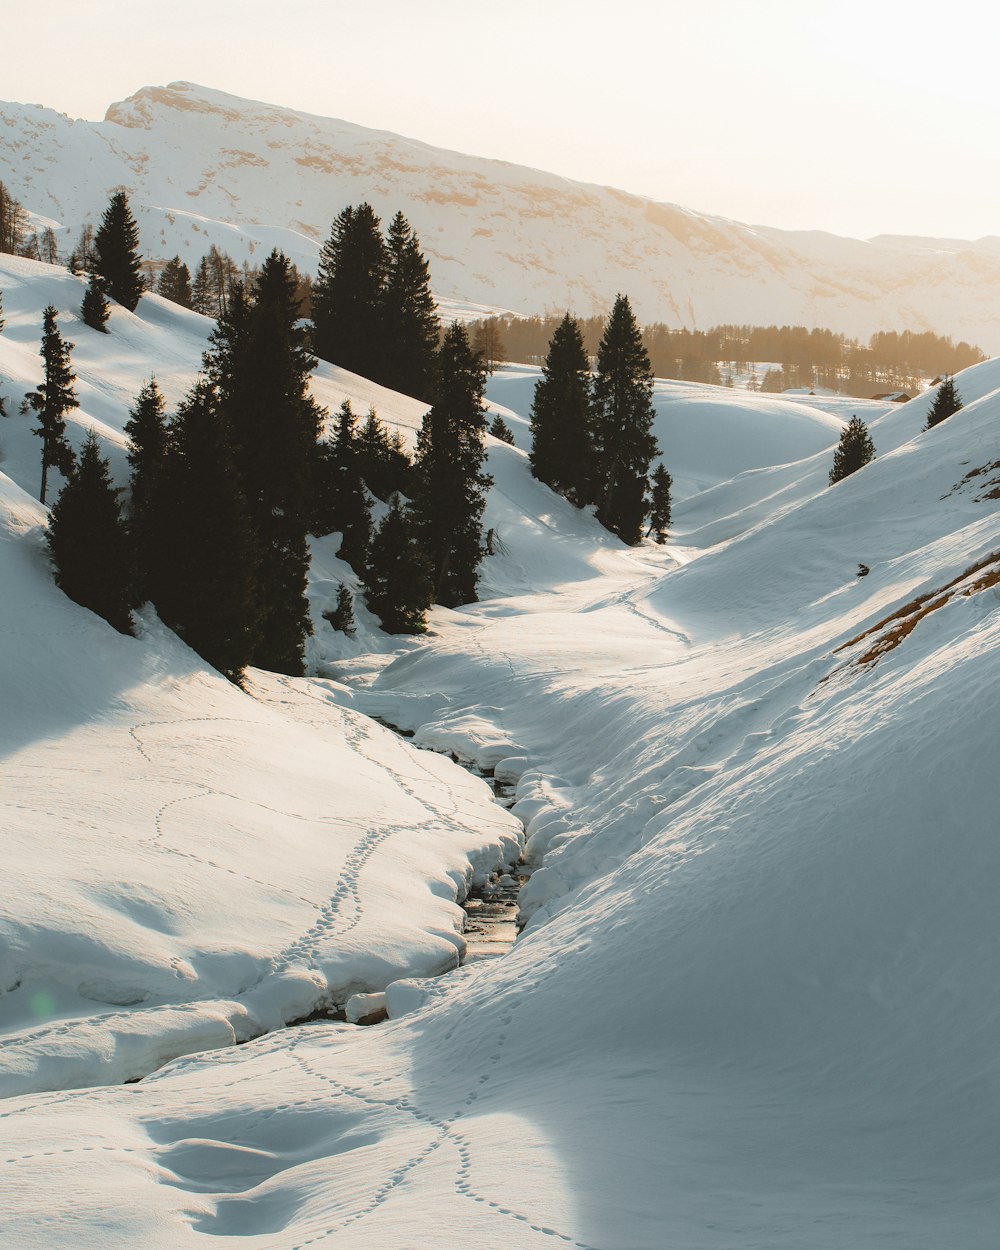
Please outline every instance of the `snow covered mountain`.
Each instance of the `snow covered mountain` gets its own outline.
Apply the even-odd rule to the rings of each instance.
[[[31,212],[64,228],[72,241],[84,220],[98,221],[113,188],[125,186],[140,223],[145,253],[160,260],[175,254],[196,262],[212,242],[239,258],[281,247],[301,266],[314,268],[319,247],[341,207],[367,199],[385,219],[402,208],[421,237],[438,294],[459,306],[472,304],[531,313],[572,308],[578,313],[606,312],[618,291],[628,291],[641,318],[698,328],[721,322],[817,325],[865,337],[878,328],[932,330],[1000,351],[1000,238],[972,242],[888,236],[862,241],[811,231],[790,232],[740,223],[518,166],[445,151],[399,136],[238,98],[180,81],[143,90],[109,108],[103,123],[79,122],[43,107],[0,103],[0,177]]]

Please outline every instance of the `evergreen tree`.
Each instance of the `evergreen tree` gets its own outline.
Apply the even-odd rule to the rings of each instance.
[[[356,439],[356,447],[361,475],[369,491],[379,499],[386,502],[396,493],[408,494],[413,468],[412,460],[406,451],[398,431],[389,434],[372,407]]]
[[[165,558],[164,545],[166,540],[165,487],[169,434],[166,422],[164,400],[153,377],[141,389],[124,430],[129,440],[128,460],[131,467],[131,502],[128,522],[137,602],[156,601]]]
[[[321,358],[368,378],[377,379],[382,376],[385,355],[382,330],[383,296],[388,264],[387,250],[380,231],[380,221],[369,204],[364,203],[355,208],[349,205],[335,219],[330,235],[320,254],[317,277],[312,290],[313,348]]]
[[[568,312],[554,332],[535,392],[531,412],[532,445],[530,455],[532,475],[580,506],[591,501],[591,479],[595,472],[590,426],[591,386],[588,356],[579,324]]]
[[[963,404],[952,377],[946,376],[938,387],[933,404],[928,414],[927,422],[923,429],[929,430],[961,409]]]
[[[425,614],[432,600],[431,563],[415,538],[412,524],[397,495],[392,498],[389,511],[376,532],[371,544],[364,582],[369,609],[379,618],[382,628],[390,633],[421,633],[426,631]]]
[[[25,406],[38,414],[38,426],[31,431],[42,439],[40,502],[44,505],[46,500],[48,468],[55,467],[67,478],[74,467],[75,458],[65,436],[65,412],[79,406],[73,387],[76,374],[71,370],[70,357],[74,344],[63,340],[56,326],[56,309],[50,305],[43,312],[43,336],[40,350],[44,363],[44,381],[38,389],[25,395]]]
[[[875,448],[866,425],[858,416],[854,415],[841,434],[839,444],[835,452],[833,464],[829,474],[829,485],[835,484],[866,465],[875,458]]]
[[[71,472],[52,509],[48,534],[48,544],[56,569],[56,583],[70,598],[101,616],[121,633],[131,634],[130,574],[127,538],[116,491],[112,484],[108,464],[102,457],[95,434],[91,431],[82,450],[78,467]]]
[[[218,312],[213,306],[211,294],[211,280],[207,257],[202,257],[196,269],[195,275],[192,286],[191,306],[193,310],[204,315],[218,316]]]
[[[193,306],[193,297],[190,272],[186,264],[176,255],[167,261],[160,276],[156,292],[168,300],[190,310]]]
[[[650,524],[646,534],[654,536],[656,542],[661,545],[666,542],[667,534],[671,521],[671,496],[672,478],[664,466],[660,463],[653,473],[650,512]]]
[[[105,293],[128,310],[134,311],[145,288],[142,276],[142,261],[138,251],[139,230],[130,210],[126,194],[121,190],[113,195],[94,238],[93,268],[101,278]]]
[[[352,596],[348,588],[342,582],[338,587],[337,603],[333,609],[324,612],[323,616],[334,630],[345,633],[348,637],[354,637],[356,630],[356,622],[354,617]]]
[[[371,538],[371,522],[368,501],[362,476],[355,429],[356,419],[348,401],[344,399],[338,414],[334,441],[325,445],[321,471],[322,484],[319,491],[320,523],[317,533],[341,532],[343,538],[338,555],[357,571],[362,570]]]
[[[106,324],[110,316],[110,308],[108,302],[103,293],[101,280],[96,273],[92,273],[90,277],[80,310],[82,319],[87,326],[101,333],[107,333]]]
[[[163,564],[156,577],[156,606],[160,615],[195,651],[232,681],[241,683],[244,667],[252,660],[257,640],[254,536],[235,465],[227,422],[220,409],[219,398],[210,382],[199,381],[182,405],[171,428],[170,451],[165,464],[161,514],[164,527]]]
[[[482,471],[485,457],[483,394],[486,380],[481,358],[471,347],[464,327],[457,322],[446,331],[439,356],[439,376],[436,402],[425,416],[418,436],[413,507],[420,542],[430,559],[433,571],[435,601],[450,606],[475,601],[479,562],[483,552],[481,522],[491,478]]]
[[[402,212],[398,212],[389,226],[386,247],[387,266],[382,303],[382,320],[379,329],[384,345],[380,375],[377,380],[391,389],[429,402],[432,398],[435,375],[435,363],[440,331],[435,301],[431,293],[428,263],[419,249],[419,241]]]
[[[515,445],[514,433],[500,415],[496,415],[489,427],[488,433],[495,438],[511,446]]]
[[[619,294],[608,320],[598,350],[597,373],[594,381],[593,436],[598,478],[594,494],[599,521],[631,546],[639,541],[647,509],[645,497],[649,464],[659,450],[651,430],[655,413],[652,404],[653,376],[649,358],[627,297]]]
[[[305,594],[308,563],[307,531],[314,514],[314,473],[321,413],[309,393],[310,374],[315,362],[306,349],[305,335],[298,323],[295,281],[287,258],[275,250],[264,263],[251,298],[245,296],[239,283],[231,290],[228,309],[212,337],[206,364],[232,439],[235,460],[257,542],[259,564],[256,577],[261,636],[252,661],[258,666],[295,675],[303,673],[305,636],[311,631]]]

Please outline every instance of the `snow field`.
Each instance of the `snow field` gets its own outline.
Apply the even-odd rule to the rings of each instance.
[[[433,612],[428,639],[394,648],[362,620],[357,647],[317,631],[313,681],[252,674],[253,700],[216,679],[150,619],[140,640],[120,639],[52,588],[39,542],[40,509],[9,482],[0,494],[3,667],[3,796],[17,796],[6,926],[30,957],[25,981],[0,1001],[18,1008],[29,985],[58,1002],[56,1018],[31,1024],[19,1013],[6,1040],[21,1088],[51,1090],[8,1100],[0,1136],[5,1234],[18,1247],[198,1247],[209,1236],[271,1250],[320,1245],[615,1250],[876,1246],[984,1250],[994,1242],[998,1127],[996,896],[1000,857],[992,780],[1000,731],[997,588],[951,599],[870,668],[839,646],[1000,548],[1000,515],[966,475],[998,457],[1000,370],[990,361],[957,378],[967,408],[926,434],[923,397],[871,421],[879,459],[834,489],[825,485],[835,437],[827,415],[766,397],[739,417],[731,391],[702,409],[680,474],[713,480],[713,456],[751,457],[778,421],[816,441],[792,464],[758,465],[679,504],[673,546],[626,550],[528,476],[523,450],[491,445],[489,518],[506,550],[484,562],[482,604]],[[489,857],[516,847],[517,822],[488,801],[486,787],[442,757],[452,751],[512,783],[534,873],[520,900],[529,925],[509,956],[434,980],[422,977],[455,953],[455,892]],[[316,1023],[227,1047],[270,1017],[278,1020],[294,995],[316,992],[384,993],[390,1021],[374,1029]],[[72,1055],[78,1080],[123,1080],[128,1047],[157,1063],[182,1021],[160,1027],[153,1011],[174,1012],[220,1049],[180,1058],[135,1086],[65,1090]],[[119,995],[148,983],[151,998],[93,1009],[78,988],[98,976]],[[420,734],[421,755],[364,717],[365,711]],[[527,417],[528,380],[512,384],[490,396]],[[323,587],[342,573],[329,542],[314,548]],[[683,427],[685,405],[658,392],[659,418]],[[385,399],[394,420],[413,429],[410,409]],[[104,1029],[108,1058],[94,1060],[95,1031]]]

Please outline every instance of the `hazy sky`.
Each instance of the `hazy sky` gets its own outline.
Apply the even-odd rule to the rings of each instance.
[[[700,3],[671,0],[513,0],[489,5],[473,0],[301,0],[282,13],[276,0],[35,0],[7,7],[2,23],[3,57],[0,98],[47,105],[75,117],[102,118],[107,105],[145,85],[185,79],[241,95],[392,131],[438,145],[530,165],[752,223],[853,234],[904,233],[973,238],[1000,233],[1000,92],[997,69],[1000,21],[992,5],[888,0],[704,0]]]

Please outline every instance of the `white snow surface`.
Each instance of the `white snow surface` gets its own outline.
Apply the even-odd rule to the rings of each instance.
[[[997,351],[1000,278],[1000,249],[994,236],[975,241],[894,237],[854,240],[816,231],[788,231],[742,223],[528,168],[436,148],[414,139],[237,97],[184,81],[144,87],[109,108],[103,122],[78,121],[39,105],[0,103],[0,177],[39,223],[58,226],[64,255],[73,246],[85,219],[97,225],[113,190],[125,187],[141,228],[143,253],[160,262],[176,254],[193,266],[213,243],[238,259],[259,259],[277,246],[311,272],[335,216],[347,205],[369,201],[385,222],[401,209],[414,227],[430,262],[434,287],[448,309],[493,311],[607,313],[619,291],[628,292],[641,319],[697,329],[720,323],[819,325],[865,338],[878,329],[932,330]]]
[[[484,562],[482,603],[434,612],[428,638],[397,645],[365,618],[353,643],[318,628],[310,658],[319,677],[292,682],[255,672],[247,695],[218,679],[147,614],[138,639],[121,638],[53,588],[43,552],[27,418],[11,417],[0,436],[0,603],[5,873],[1,876],[6,1092],[0,1139],[4,1238],[24,1249],[228,1246],[630,1250],[877,1246],[986,1250],[996,1242],[1000,1067],[996,1043],[999,855],[995,770],[1000,728],[1000,595],[972,572],[873,665],[857,663],[891,614],[1000,551],[1000,362],[958,375],[963,411],[922,433],[932,396],[867,413],[879,458],[834,489],[825,483],[843,410],[699,388],[657,388],[658,436],[685,487],[669,545],[627,549],[529,477],[524,450],[491,443],[488,519],[504,549]],[[456,889],[516,842],[513,823],[450,761],[389,736],[365,712],[415,731],[423,744],[495,767],[515,789],[533,874],[521,897],[528,928],[506,958],[431,978],[456,958]],[[92,349],[90,419],[110,445],[149,366],[181,387],[194,376],[205,324],[147,298]],[[0,338],[0,383],[8,396],[33,381],[41,306],[83,293],[57,272],[0,257],[0,285],[14,312]],[[389,1012],[388,1024],[276,1027],[292,1008],[357,994]],[[510,369],[490,384],[523,442],[531,371]],[[315,602],[345,573],[329,539],[314,546]],[[331,370],[316,381],[327,403],[348,392],[363,406],[366,383]],[[380,391],[379,411],[412,430],[420,406]]]

